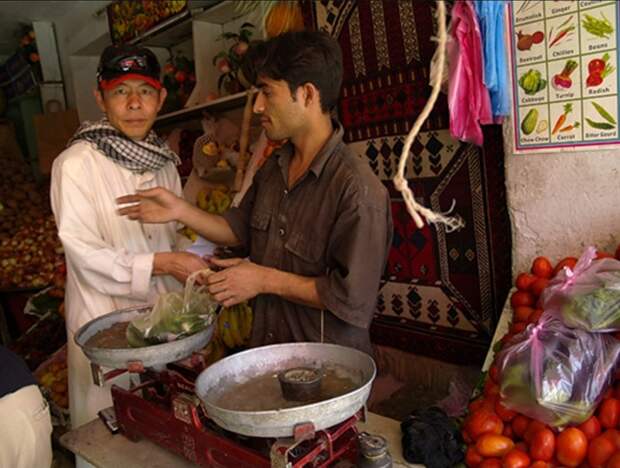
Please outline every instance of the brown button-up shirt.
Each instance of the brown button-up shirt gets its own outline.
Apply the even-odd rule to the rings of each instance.
[[[343,128],[334,122],[335,130],[323,148],[316,156],[308,169],[289,190],[287,183],[289,164],[294,151],[289,143],[276,151],[256,174],[253,183],[238,208],[232,208],[224,215],[238,239],[248,249],[251,262],[303,276],[316,278],[318,294],[326,309],[323,315],[324,341],[351,346],[370,353],[371,349],[368,329],[374,313],[380,279],[386,263],[392,235],[391,213],[388,193],[364,160],[353,154],[342,141]],[[321,338],[321,310],[291,302],[275,295],[264,294],[256,297],[253,304],[254,322],[250,346],[259,346],[274,343],[308,341],[318,342]]]

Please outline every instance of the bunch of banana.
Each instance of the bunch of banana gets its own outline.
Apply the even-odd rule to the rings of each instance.
[[[225,191],[219,187],[209,191],[202,189],[197,195],[197,203],[199,208],[212,214],[222,214],[227,210],[231,203],[231,196]]]
[[[253,315],[251,307],[246,303],[242,303],[231,307],[223,308],[218,317],[218,330],[219,336],[225,344],[227,348],[232,349],[245,345],[249,340],[252,328]]]
[[[205,357],[205,365],[208,366],[216,362],[222,358],[225,357],[227,348],[223,343],[219,336],[214,336],[209,343],[206,348],[202,352]]]

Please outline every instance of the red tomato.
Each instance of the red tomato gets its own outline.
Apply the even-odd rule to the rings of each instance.
[[[503,430],[503,424],[499,417],[487,409],[483,408],[473,413],[465,420],[464,427],[469,434],[473,441],[476,441],[481,435],[486,433],[501,434]]]
[[[599,436],[590,441],[588,448],[587,458],[590,468],[602,468],[611,456],[616,450],[615,446],[607,437]]]
[[[615,429],[609,429],[601,434],[601,437],[604,437],[611,441],[614,446],[616,450],[620,450],[620,431],[619,431]]]
[[[609,459],[606,464],[606,468],[620,468],[620,451],[616,451]]]
[[[489,369],[488,374],[491,380],[499,385],[500,381],[500,372],[498,366],[494,364],[492,364]]]
[[[478,467],[479,465],[484,459],[480,454],[478,454],[473,446],[468,446],[465,456],[465,464],[469,467]]]
[[[507,453],[514,448],[514,442],[510,439],[504,436],[490,433],[487,433],[480,436],[476,443],[475,447],[477,452],[484,457],[502,457]]]
[[[520,273],[517,277],[515,282],[516,288],[522,291],[528,291],[530,286],[536,278],[535,276],[529,273]]]
[[[507,422],[511,421],[517,414],[516,412],[505,407],[500,400],[498,400],[495,405],[495,413],[499,416],[502,421]]]
[[[481,397],[479,397],[469,403],[468,407],[469,413],[473,413],[481,409],[484,403],[484,399]]]
[[[502,468],[502,463],[500,458],[488,458],[478,465],[478,468]]]
[[[512,420],[512,428],[514,433],[518,438],[522,438],[530,422],[530,418],[520,414],[516,414],[518,415]]]
[[[574,427],[569,427],[563,431],[557,436],[556,443],[556,455],[558,460],[563,466],[570,467],[578,467],[586,457],[588,442],[586,437],[582,431]]]
[[[513,318],[514,322],[527,322],[529,317],[533,312],[534,314],[534,310],[532,307],[526,306],[519,306],[514,309],[514,314]]]
[[[601,425],[602,426],[608,429],[614,428],[617,426],[620,415],[620,400],[613,398],[608,398],[603,400],[603,401],[599,407],[598,417]]]
[[[547,462],[541,461],[536,461],[529,467],[532,468],[551,468],[551,464]]]
[[[517,449],[513,449],[505,455],[502,460],[502,468],[526,468],[530,466],[530,459],[526,452]]]
[[[517,291],[512,294],[511,299],[511,304],[513,308],[520,306],[531,306],[535,303],[535,299],[530,292],[522,291]]]
[[[534,275],[540,278],[550,278],[553,271],[553,267],[551,263],[548,258],[541,256],[536,258],[535,258],[532,264],[531,271]]]
[[[491,379],[487,379],[484,384],[483,391],[484,396],[488,399],[493,399],[495,400],[499,394],[500,389],[499,385],[492,380]],[[495,402],[494,400],[493,404],[494,406]]]
[[[565,266],[573,270],[578,260],[576,257],[567,257],[563,259],[562,259],[554,268],[552,276],[556,276]]]
[[[589,441],[600,435],[601,431],[601,425],[597,417],[594,415],[587,420],[577,427],[586,435],[586,437]]]
[[[502,435],[503,435],[509,438],[514,439],[514,433],[512,429],[512,426],[508,424],[506,424],[502,433]]]
[[[549,428],[545,428],[540,430],[533,435],[530,445],[530,454],[532,459],[546,462],[552,460],[555,450],[555,435]]]
[[[529,444],[530,444],[534,436],[537,432],[547,428],[545,424],[537,420],[531,420],[527,427],[526,431],[523,435],[523,439]]]
[[[530,316],[528,319],[528,323],[537,324],[544,311],[542,310],[544,309],[537,308]]]
[[[530,286],[530,292],[536,297],[540,297],[542,294],[544,290],[548,285],[550,280],[547,278],[537,278]]]
[[[513,323],[509,331],[514,335],[516,335],[520,333],[524,330],[526,329],[527,323],[521,322],[517,322],[519,323]]]

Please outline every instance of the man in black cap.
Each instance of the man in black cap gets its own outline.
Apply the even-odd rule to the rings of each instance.
[[[92,384],[88,360],[74,342],[73,337],[79,327],[99,316],[121,308],[153,302],[159,294],[180,288],[188,275],[207,266],[201,258],[187,252],[174,252],[176,223],[144,227],[118,216],[115,199],[124,194],[163,185],[175,194],[181,195],[181,183],[176,167],[180,158],[150,129],[166,97],[166,91],[159,82],[160,67],[154,54],[147,49],[133,46],[109,46],[102,54],[97,74],[96,102],[106,116],[96,122],[84,122],[70,141],[66,150],[55,160],[52,171],[51,200],[60,238],[64,246],[67,264],[66,309],[68,340],[69,398],[72,423],[75,428],[96,417],[97,411],[111,404],[109,388],[99,388]]]

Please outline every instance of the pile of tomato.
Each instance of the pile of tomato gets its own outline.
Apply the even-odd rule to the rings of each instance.
[[[499,391],[500,378],[497,366],[493,363],[489,370],[481,395],[469,404],[468,414],[463,423],[462,434],[467,446],[465,462],[468,467],[489,468],[517,468],[528,467],[541,468],[564,467],[597,468],[620,468],[620,375],[616,373],[616,379],[608,389],[595,413],[587,420],[579,425],[557,429],[504,407]],[[550,281],[565,265],[573,269],[578,259],[574,257],[564,258],[554,266],[547,257],[537,257],[532,264],[530,272],[519,274],[516,279],[516,291],[512,294],[510,300],[513,312],[513,320],[508,332],[501,340],[502,344],[524,330],[528,324],[537,323],[543,311],[539,297]],[[596,258],[615,257],[611,254],[601,252]],[[620,261],[620,245],[615,256]]]

